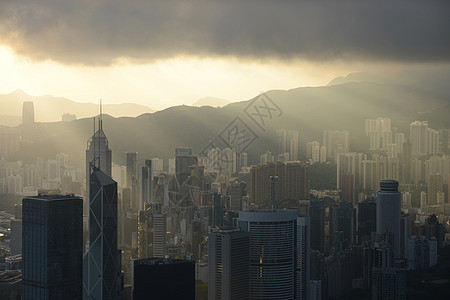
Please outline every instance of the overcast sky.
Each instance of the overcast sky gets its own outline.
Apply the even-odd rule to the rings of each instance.
[[[266,90],[279,88],[284,89],[312,85],[324,85],[334,77],[374,67],[383,68],[412,64],[450,64],[450,1],[276,1],[272,0],[244,1],[209,1],[89,0],[66,1],[58,0],[0,0],[0,93],[8,93],[19,87],[31,94],[52,94],[80,101],[94,100],[102,97],[106,103],[133,101],[156,109],[183,103],[189,104],[204,96],[215,96],[234,101],[247,99]]]

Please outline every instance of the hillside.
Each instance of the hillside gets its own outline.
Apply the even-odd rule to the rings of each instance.
[[[15,126],[21,123],[22,109],[22,105],[24,101],[31,101],[34,103],[35,117],[36,122],[53,122],[61,120],[62,114],[66,113],[75,114],[78,119],[83,118],[90,117],[98,113],[98,106],[97,101],[82,103],[75,102],[65,98],[49,96],[31,96],[21,90],[17,90],[9,94],[0,95],[0,111],[5,117],[0,116],[0,125]],[[155,111],[145,106],[131,103],[124,103],[120,104],[106,104],[102,106],[105,113],[115,117],[127,116],[134,117],[144,113],[151,113]],[[21,118],[18,124],[17,118]]]
[[[116,118],[105,116],[103,124],[113,152],[113,160],[118,163],[124,163],[125,151],[138,151],[140,160],[153,157],[168,158],[174,156],[174,148],[178,146],[188,146],[193,148],[194,153],[198,153],[213,139],[214,144],[221,147],[226,147],[218,136],[234,118],[238,117],[259,137],[246,150],[250,155],[251,162],[255,163],[260,153],[269,150],[277,152],[275,130],[281,128],[299,130],[300,155],[304,155],[304,146],[307,141],[316,140],[322,143],[322,133],[324,129],[345,129],[351,132],[351,150],[360,151],[367,148],[367,140],[364,135],[364,119],[382,116],[392,118],[393,128],[408,134],[410,121],[435,118],[436,114],[442,114],[442,107],[449,109],[450,98],[416,87],[393,84],[384,84],[369,82],[350,82],[331,86],[292,89],[288,91],[276,90],[267,92],[267,96],[281,109],[282,113],[280,117],[274,114],[272,120],[266,118],[263,130],[245,113],[245,109],[254,99],[230,104],[222,108],[179,106],[149,114],[144,114],[135,118],[127,117]],[[92,117],[68,123],[39,123],[29,127],[21,127],[24,134],[23,147],[18,157],[33,159],[39,155],[45,157],[61,151],[72,155],[78,161],[84,161],[84,152],[86,148],[86,142],[92,134],[93,128]],[[450,121],[444,114],[439,120],[439,126],[450,128]]]

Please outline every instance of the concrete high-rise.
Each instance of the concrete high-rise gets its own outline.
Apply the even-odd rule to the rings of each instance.
[[[152,160],[145,160],[145,166],[140,166],[139,169],[138,180],[139,178],[139,186],[138,201],[136,209],[139,210],[144,210],[146,203],[148,206],[152,200],[153,187],[152,176]]]
[[[138,152],[126,152],[126,183],[127,187],[131,190],[131,203],[127,203],[124,205],[128,208],[132,208],[137,210],[139,205],[138,204],[139,198],[138,191],[139,187],[138,172],[138,165],[137,161],[138,157]]]
[[[120,254],[117,247],[117,183],[110,177],[102,171],[95,168],[91,168],[92,172],[90,175],[89,220],[89,249],[84,258],[83,267],[83,299],[117,299],[120,292]]]
[[[240,229],[250,233],[250,294],[248,299],[295,299],[298,293],[297,276],[297,257],[298,253],[297,246],[297,211],[262,211],[240,212],[238,222]]]
[[[34,106],[33,102],[29,101],[25,101],[23,104],[22,113],[22,124],[26,125],[27,124],[33,124],[35,121],[34,110]]]
[[[377,234],[382,234],[388,232],[393,235],[393,246],[396,257],[399,257],[400,253],[400,228],[401,206],[401,194],[398,190],[398,181],[392,180],[382,180],[380,183],[380,189],[377,193],[377,210],[376,214],[377,222],[376,229],[377,227]]]
[[[208,300],[244,300],[249,299],[250,251],[250,233],[236,229],[221,229],[213,228],[208,235],[208,266],[209,270],[208,289]]]
[[[417,121],[410,123],[410,139],[412,147],[411,155],[424,155],[428,154],[428,121],[422,121],[424,122]]]
[[[41,194],[35,197],[27,197],[23,199],[23,290],[22,299],[82,299],[82,284],[83,226],[82,222],[83,202],[81,198],[70,195]]]
[[[323,200],[318,200],[316,201],[311,201],[309,208],[310,225],[311,240],[310,245],[312,250],[317,250],[323,253],[325,252],[325,225],[324,220],[325,216],[325,212]]]

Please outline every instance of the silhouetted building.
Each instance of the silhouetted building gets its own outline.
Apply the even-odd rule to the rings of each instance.
[[[160,259],[158,258],[147,258],[134,261],[133,289],[133,300],[145,300],[149,299],[156,300],[176,299],[183,300],[195,300],[195,261],[191,260]]]
[[[249,299],[249,282],[250,260],[250,233],[236,229],[222,229],[213,228],[208,235],[208,266],[209,270],[208,289],[208,300],[244,300]]]
[[[35,121],[34,110],[34,106],[33,102],[29,101],[25,101],[24,103],[23,101],[22,118],[22,124],[26,125],[27,124],[33,124]]]
[[[309,211],[311,236],[311,249],[320,251],[320,252],[324,253],[325,249],[325,233],[324,218],[325,214],[323,202],[321,199],[316,201],[310,201]]]
[[[35,197],[27,197],[23,199],[23,290],[22,299],[82,299],[82,256],[83,252],[82,239],[82,207],[83,203],[81,198],[70,195],[51,195],[39,195]]]
[[[371,198],[367,197],[365,200],[358,204],[358,244],[362,245],[362,243],[371,239],[372,232],[376,232],[376,212],[377,212],[375,199],[373,197]]]
[[[339,251],[347,249],[353,242],[354,231],[355,227],[354,212],[352,204],[344,202],[338,204],[330,207],[330,227],[329,227],[331,242],[331,247],[335,247],[335,251]]]
[[[398,190],[398,182],[394,180],[382,180],[380,183],[380,191],[377,191],[377,234],[382,234],[389,231],[393,236],[393,246],[396,257],[400,257],[400,226],[401,204],[401,194]]]
[[[120,293],[119,285],[121,272],[120,257],[117,247],[117,183],[102,171],[94,168],[90,176],[89,219],[89,249],[84,258],[83,275],[83,281],[84,285],[83,296],[84,299],[117,299]]]
[[[2,271],[0,274],[0,299],[11,300],[19,300],[23,298],[21,298],[22,292],[22,271]]]

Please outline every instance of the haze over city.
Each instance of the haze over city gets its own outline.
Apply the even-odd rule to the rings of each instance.
[[[130,0],[58,1],[0,0],[0,299],[188,299],[192,300],[247,299],[448,299],[450,295],[450,1],[256,1],[176,0],[160,1]]]

